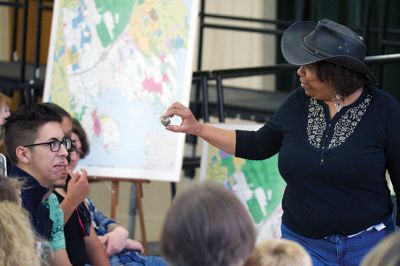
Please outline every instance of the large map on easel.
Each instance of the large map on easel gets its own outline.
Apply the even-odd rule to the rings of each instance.
[[[278,168],[278,155],[262,161],[247,160],[235,157],[220,150],[204,142],[202,149],[200,180],[214,180],[223,183],[227,189],[232,190],[245,206],[254,222],[257,230],[257,237],[258,241],[274,238],[278,238],[281,236],[280,229],[282,212],[281,203],[284,189],[286,184],[280,175]],[[219,124],[215,126],[232,129],[255,130],[261,125],[233,125]]]
[[[160,117],[171,103],[179,101],[187,105],[189,103],[195,35],[198,15],[198,0],[120,0],[116,1],[104,0],[55,0],[51,37],[44,94],[44,101],[49,101],[59,104],[80,121],[87,132],[90,140],[91,151],[88,157],[81,161],[80,166],[87,168],[90,175],[111,177],[134,178],[169,181],[179,181],[183,154],[184,134],[169,133],[160,122]]]

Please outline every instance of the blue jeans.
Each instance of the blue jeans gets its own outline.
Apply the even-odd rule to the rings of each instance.
[[[314,266],[320,266],[324,265],[335,266],[354,266],[359,265],[364,256],[380,241],[387,235],[395,231],[394,220],[390,216],[384,223],[387,227],[379,231],[374,228],[368,231],[365,230],[356,236],[351,237],[340,235],[334,235],[319,239],[308,238],[295,233],[289,229],[282,223],[281,228],[282,238],[292,240],[302,245],[311,256]]]

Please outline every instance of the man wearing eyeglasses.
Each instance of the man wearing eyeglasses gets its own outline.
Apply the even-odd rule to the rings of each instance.
[[[42,104],[36,104],[32,106],[22,106],[8,118],[3,126],[4,130],[4,139],[6,151],[13,166],[11,170],[10,176],[20,177],[24,178],[26,189],[21,191],[22,205],[29,213],[31,222],[37,233],[43,238],[50,241],[53,251],[53,255],[50,261],[51,265],[71,265],[65,250],[65,243],[63,227],[58,225],[63,223],[63,213],[54,194],[51,194],[51,187],[62,175],[67,165],[67,159],[68,151],[71,147],[71,140],[65,137],[61,125],[61,118],[58,114]]]
[[[88,196],[89,190],[89,185],[85,171],[81,169],[85,174],[80,175],[66,170],[62,175],[68,179],[67,185],[63,178],[55,183],[55,189],[54,193],[57,197],[64,212],[64,231],[66,243],[66,248],[69,258],[73,265],[109,265],[108,257],[104,249],[95,232],[90,213],[83,200]],[[71,138],[72,124],[72,118],[69,113],[60,106],[49,102],[44,104],[58,114],[62,119],[61,126],[65,135]],[[68,161],[70,162],[72,156],[76,156],[75,153],[78,147],[76,143],[72,142],[72,146],[69,150],[69,157]]]

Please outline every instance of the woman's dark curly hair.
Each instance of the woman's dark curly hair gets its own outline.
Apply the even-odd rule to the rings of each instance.
[[[323,82],[327,82],[335,88],[337,94],[345,97],[351,94],[358,89],[362,87],[366,84],[367,79],[363,74],[354,71],[345,67],[341,66],[325,61],[320,61],[315,64],[316,68],[315,69],[317,77]]]

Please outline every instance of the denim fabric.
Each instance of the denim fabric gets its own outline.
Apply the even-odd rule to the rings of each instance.
[[[316,239],[304,237],[290,230],[283,223],[281,226],[282,238],[292,240],[302,245],[311,256],[314,266],[355,266],[359,265],[364,256],[379,242],[387,235],[391,233],[395,230],[393,218],[391,217],[386,221],[384,223],[387,227],[379,231],[374,228],[369,231],[365,230],[358,234],[352,237],[337,235],[330,236],[320,239]]]
[[[94,228],[98,236],[102,236],[106,234],[107,232],[107,227],[108,225],[116,223],[114,220],[109,218],[97,210],[92,200],[88,197],[87,197],[85,201],[88,207],[89,211],[92,216],[94,224]]]
[[[167,266],[167,264],[162,257],[156,256],[141,256],[138,252],[125,249],[119,253],[109,257],[110,263],[111,266],[120,266],[122,265],[127,266]],[[86,198],[86,202],[88,206],[90,212],[93,218],[97,235],[101,236],[107,234],[107,226],[111,224],[115,223],[115,221],[109,218],[100,212],[97,211],[93,202],[90,198]]]
[[[116,255],[111,256],[110,259],[110,265],[113,266],[118,266],[122,265],[127,266],[167,266],[167,264],[161,257],[157,256],[143,256],[141,255],[137,252],[127,250],[123,250],[122,252]]]

